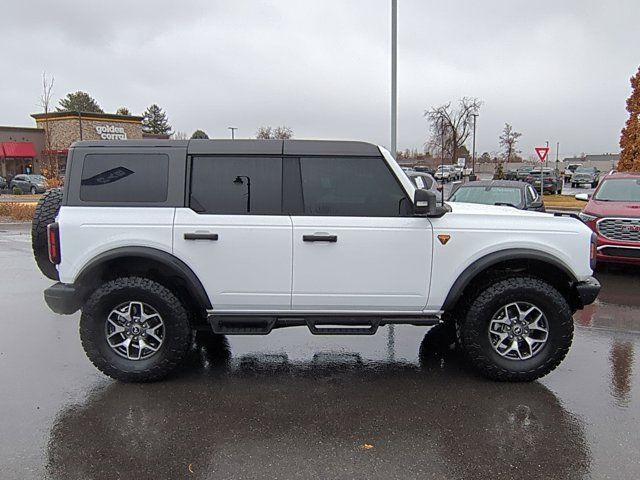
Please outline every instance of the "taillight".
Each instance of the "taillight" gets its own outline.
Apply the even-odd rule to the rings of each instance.
[[[590,266],[592,270],[595,270],[597,258],[597,235],[593,232],[591,236],[590,251]]]
[[[48,252],[50,261],[54,264],[60,264],[61,259],[60,252],[59,227],[58,223],[52,223],[47,226]]]

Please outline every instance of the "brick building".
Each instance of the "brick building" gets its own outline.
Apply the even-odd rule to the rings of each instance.
[[[30,115],[36,121],[36,128],[24,127],[0,127],[0,176],[7,177],[22,173],[40,173],[45,163],[58,166],[61,174],[65,169],[68,150],[72,143],[81,140],[118,140],[152,138],[169,138],[168,135],[159,135],[147,134],[142,131],[142,116],[128,116],[104,113],[74,112],[66,112],[39,113]]]

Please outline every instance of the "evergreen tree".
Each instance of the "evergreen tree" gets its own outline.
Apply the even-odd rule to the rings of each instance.
[[[131,114],[130,110],[126,107],[121,107],[117,109],[116,113],[117,115],[130,116]]]
[[[503,162],[500,159],[496,165],[493,178],[495,180],[503,180],[505,177]]]
[[[69,93],[59,101],[59,107],[57,107],[57,112],[70,111],[74,111],[98,113],[104,113],[104,112],[95,99],[85,92],[78,91],[73,93]]]
[[[197,129],[199,130],[194,131],[191,137],[191,139],[209,139],[209,136],[203,130]]]
[[[145,133],[160,134],[171,134],[171,130],[172,128],[168,122],[167,114],[156,104],[151,104],[145,111],[143,115],[142,128]]]
[[[637,72],[630,80],[632,88],[632,92],[626,103],[626,108],[629,113],[629,117],[621,133],[620,145],[621,149],[620,159],[618,165],[618,170],[623,171],[640,171],[640,66]]]

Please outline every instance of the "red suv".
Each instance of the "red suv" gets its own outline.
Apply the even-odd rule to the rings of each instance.
[[[640,264],[640,173],[612,172],[603,178],[597,188],[592,195],[579,194],[575,197],[580,200],[588,200],[587,204],[579,214],[580,218],[597,234],[597,261],[636,264]]]

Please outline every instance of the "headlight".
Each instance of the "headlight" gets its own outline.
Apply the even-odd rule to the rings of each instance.
[[[597,219],[598,217],[581,212],[578,215],[581,220],[586,223],[587,222],[593,221]]]

